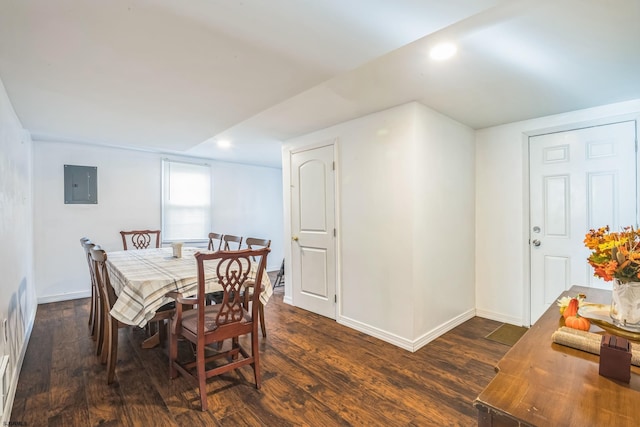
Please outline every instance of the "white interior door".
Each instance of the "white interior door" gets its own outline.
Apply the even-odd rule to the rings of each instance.
[[[556,299],[560,293],[575,285],[598,287],[607,287],[607,283],[593,277],[593,272],[586,260],[589,254],[583,243],[584,238],[589,229],[608,225],[614,230],[627,225],[635,225],[637,216],[636,136],[636,121],[630,121],[532,137],[529,139],[530,163],[530,215],[531,323],[533,324]]]
[[[333,319],[336,319],[336,276],[335,221],[334,156],[334,145],[325,146],[293,152],[291,160],[291,174],[292,272],[293,305],[297,306]]]

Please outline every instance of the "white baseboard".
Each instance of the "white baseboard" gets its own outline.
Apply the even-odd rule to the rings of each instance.
[[[415,340],[408,339],[371,326],[344,316],[342,316],[336,321],[339,323],[384,341],[411,352],[415,352],[428,343],[459,325],[475,316],[475,310],[471,309],[431,330]]]
[[[37,303],[41,304],[64,301],[91,297],[91,293],[90,289],[85,291],[73,292],[61,294],[45,296],[37,298]]]
[[[476,309],[471,309],[463,313],[434,328],[430,331],[426,333],[416,340],[414,342],[414,351],[416,351],[437,338],[468,320],[472,318],[476,315]]]
[[[478,309],[476,309],[476,316],[488,319],[510,324],[518,326],[524,326],[529,327],[529,325],[525,325],[522,319],[496,312]]]
[[[338,323],[379,339],[411,352],[414,351],[412,341],[407,339],[372,326],[358,321],[345,316],[340,316],[336,321]]]
[[[279,272],[281,265],[279,264],[275,265],[268,265],[266,269],[267,272]]]
[[[4,426],[5,413],[9,412],[9,405],[4,402],[8,402],[10,393],[9,394],[10,384],[8,381],[7,382],[9,369],[8,370],[9,354],[0,355],[0,414],[2,417],[3,424]]]
[[[2,412],[2,421],[0,425],[5,426],[9,425],[13,403],[14,403],[15,395],[20,374],[33,328],[37,310],[34,310],[26,328],[23,342],[19,357],[11,379],[7,397],[6,398],[5,406]]]

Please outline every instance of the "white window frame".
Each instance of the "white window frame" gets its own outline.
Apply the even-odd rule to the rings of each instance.
[[[213,185],[212,180],[212,173],[210,164],[164,158],[162,161],[162,190],[161,199],[162,207],[161,212],[162,220],[162,239],[164,243],[178,242],[193,243],[201,243],[208,242],[208,234],[211,228],[211,223],[212,201],[213,197],[212,192]],[[167,223],[172,216],[173,207],[171,201],[171,170],[172,164],[182,169],[187,168],[192,168],[208,178],[208,182],[199,184],[205,186],[205,190],[202,195],[198,198],[198,202],[202,202],[201,211],[201,218],[202,222],[199,232],[188,231],[184,236],[174,235],[178,232],[172,229],[180,227],[175,225],[171,225]]]

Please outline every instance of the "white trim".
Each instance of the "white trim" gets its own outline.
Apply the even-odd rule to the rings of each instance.
[[[336,320],[338,323],[371,336],[382,340],[408,351],[413,351],[413,342],[397,335],[388,332],[350,318],[343,316]]]
[[[529,326],[532,324],[531,319],[531,246],[529,242],[531,226],[530,193],[530,143],[529,141],[531,136],[523,132],[521,135],[522,153],[523,188],[522,189],[523,198],[522,202],[523,204],[522,219],[524,227],[522,231],[523,235],[523,255],[525,258],[523,264],[523,293],[522,297],[523,319],[523,324]],[[513,322],[505,321],[508,324]]]
[[[85,291],[82,291],[51,295],[47,296],[37,297],[37,304],[43,304],[71,300],[91,297],[91,293],[90,289]]]
[[[8,367],[9,355],[7,354],[0,357],[0,415],[4,421],[4,415],[8,409],[8,405],[4,405],[5,401],[8,401],[9,391],[5,390],[5,386],[6,376],[8,372]],[[11,386],[7,386],[8,390]]]
[[[414,352],[418,350],[432,341],[472,318],[477,315],[475,309],[470,309],[451,319],[421,336],[419,339],[414,340],[413,347]]]
[[[471,309],[440,325],[415,340],[409,340],[397,335],[352,319],[347,317],[340,317],[337,321],[338,323],[364,333],[368,335],[379,339],[411,352],[415,352],[427,344],[468,320],[474,317],[476,313],[475,309]]]
[[[340,190],[340,173],[339,138],[335,137],[333,141],[334,183],[334,227],[335,231],[334,242],[335,270],[335,292],[337,299],[335,310],[335,319],[342,318],[342,290],[341,281],[342,273],[341,262],[342,258],[341,251],[341,231],[340,214],[341,210],[340,201],[341,197]]]
[[[278,272],[280,269],[280,264],[275,264],[273,265],[267,265],[266,271],[269,272]]]
[[[529,327],[524,320],[508,315],[501,313],[490,311],[476,309],[476,316],[491,320],[498,321],[504,323],[508,323],[513,325]]]
[[[318,142],[293,148],[289,150],[290,158],[292,154],[297,154],[303,152],[312,150],[323,147],[332,146],[335,148],[338,137],[333,138],[325,139],[325,140]],[[334,151],[334,161],[335,159],[335,149]]]
[[[528,327],[533,324],[531,316],[531,246],[529,242],[531,226],[530,195],[531,188],[530,177],[530,137],[553,133],[568,132],[591,127],[602,126],[626,122],[634,122],[636,131],[636,198],[637,202],[636,211],[636,227],[640,222],[640,173],[639,169],[640,161],[640,151],[637,146],[639,137],[638,132],[638,124],[640,120],[638,113],[632,113],[618,114],[610,116],[603,116],[593,119],[578,121],[572,121],[549,127],[537,127],[521,132],[523,150],[523,215],[524,233],[523,242],[525,246],[523,253],[524,261],[523,282],[523,319],[515,321],[511,320],[505,320],[498,314],[498,318],[492,317],[493,313],[487,312],[487,316],[478,314],[479,316],[518,325],[521,323]],[[515,319],[509,316],[508,319]]]
[[[334,252],[335,274],[335,293],[337,301],[334,304],[334,316],[332,320],[337,320],[341,315],[341,284],[340,280],[341,276],[339,244],[340,240],[339,217],[339,199],[338,148],[338,137],[333,137],[314,143],[288,149],[288,162],[287,166],[289,171],[289,187],[291,186],[292,164],[292,155],[325,147],[332,147],[333,155],[333,160],[334,208],[334,216],[333,221],[336,234],[333,240]],[[290,218],[292,208],[290,188],[288,198],[285,202],[288,206],[288,217],[289,223],[285,225],[285,241],[289,241],[289,250],[288,254],[290,258],[286,259],[287,252],[285,252],[285,273],[293,277],[291,240],[293,223]],[[284,302],[291,301],[292,306],[300,307],[294,303],[295,297],[295,290],[292,285],[290,298],[285,294]],[[283,171],[285,166],[283,162]]]
[[[8,425],[10,419],[12,407],[14,402],[15,395],[20,374],[23,364],[27,348],[29,343],[35,320],[37,310],[34,310],[26,329],[18,361],[17,361],[10,384],[4,410],[2,413],[2,419],[1,421],[3,426]]]

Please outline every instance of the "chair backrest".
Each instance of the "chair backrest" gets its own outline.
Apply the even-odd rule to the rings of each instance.
[[[254,332],[257,332],[257,323],[260,292],[254,292],[250,319],[247,319],[246,312],[243,305],[244,300],[242,293],[246,280],[254,280],[250,277],[252,260],[256,259],[258,264],[255,276],[255,283],[261,283],[269,248],[264,248],[255,250],[246,249],[237,251],[220,251],[212,253],[195,253],[198,270],[198,307],[206,307],[206,283],[216,282],[222,286],[223,298],[215,322],[216,327],[212,328],[211,325],[207,325],[209,330],[215,330],[217,335],[231,337],[238,332],[237,327],[246,328],[249,323],[253,323]],[[198,310],[198,334],[205,334],[205,310]]]
[[[79,240],[85,252],[85,254],[88,264],[90,275],[91,282],[92,286],[96,287],[95,276],[95,271],[94,269],[90,251],[95,245],[88,238],[84,237]]]
[[[215,233],[212,232],[208,234],[209,241],[208,246],[208,250],[213,251],[217,251],[221,249],[222,248],[223,234]]]
[[[240,250],[243,238],[238,236],[231,235],[225,234],[223,237],[224,245],[222,249],[225,251],[236,250]],[[235,245],[231,245],[228,243],[237,243],[237,248]]]
[[[247,248],[252,250],[255,249],[266,248],[270,248],[271,240],[269,239],[262,239],[249,237],[245,241]]]
[[[107,253],[99,246],[94,246],[90,251],[92,261],[94,265],[96,284],[99,290],[102,301],[106,312],[110,311],[115,303],[116,299],[115,291],[111,285],[108,271],[106,263],[107,259]]]
[[[120,231],[124,250],[135,249],[160,248],[160,230],[133,230],[131,231]],[[155,243],[153,241],[155,237]]]

